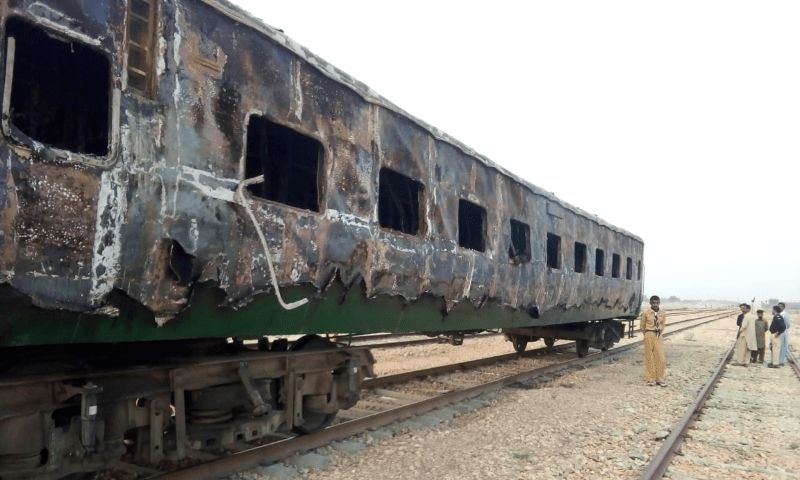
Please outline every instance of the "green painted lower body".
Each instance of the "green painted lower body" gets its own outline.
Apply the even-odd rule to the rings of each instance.
[[[487,302],[477,309],[470,302],[463,302],[445,314],[444,304],[441,299],[426,297],[410,302],[398,297],[379,297],[366,299],[361,288],[346,289],[336,283],[321,294],[310,288],[297,287],[282,290],[288,301],[307,296],[311,302],[292,311],[283,310],[272,293],[260,294],[244,307],[236,309],[220,307],[224,295],[219,289],[205,285],[196,285],[189,308],[159,327],[148,310],[123,296],[116,304],[120,312],[117,316],[75,313],[62,310],[45,310],[36,307],[5,285],[0,293],[0,347],[69,344],[139,342],[235,337],[249,337],[317,333],[432,332],[480,330],[566,323],[624,316],[624,312],[602,307],[548,310],[535,319],[522,309],[514,309]]]

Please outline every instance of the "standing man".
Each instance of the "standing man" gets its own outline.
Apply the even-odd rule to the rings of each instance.
[[[788,314],[785,310],[785,303],[780,301],[777,305],[780,309],[780,314],[784,321],[785,326],[785,330],[782,334],[781,341],[781,346],[779,358],[779,364],[780,366],[784,365],[788,357],[789,349],[789,334],[791,326],[791,321]]]
[[[644,335],[644,356],[645,374],[647,385],[659,385],[663,387],[667,386],[665,379],[665,357],[663,347],[663,342],[661,336],[666,324],[666,315],[660,311],[660,299],[657,295],[650,296],[650,308],[641,314],[639,320],[639,327]]]
[[[766,333],[768,330],[768,323],[763,319],[764,310],[759,309],[757,312],[757,318],[755,324],[757,351],[751,351],[751,363],[758,361],[759,364],[763,364],[764,360],[766,342],[765,341]]]
[[[781,346],[781,337],[785,330],[785,323],[783,318],[780,313],[780,307],[776,304],[773,308],[773,319],[769,327],[771,341],[770,346],[771,354],[768,366],[770,368],[778,368],[779,353]]]
[[[745,303],[740,303],[739,306],[741,313],[737,316],[737,320],[736,322],[738,327],[740,328],[745,315],[749,310],[750,309],[749,305]],[[738,337],[738,330],[737,332],[737,339]]]
[[[735,364],[747,367],[751,356],[751,351],[757,350],[756,326],[755,324],[756,320],[755,316],[750,313],[751,309],[748,305],[746,312],[743,308],[744,316],[738,332],[734,352],[734,356]]]

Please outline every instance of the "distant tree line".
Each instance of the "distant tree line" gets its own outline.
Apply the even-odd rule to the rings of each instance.
[[[720,305],[738,305],[740,301],[706,299],[705,300],[695,299],[682,299],[673,295],[662,299],[663,302],[668,303],[692,303],[696,304],[700,303]],[[796,302],[784,301],[787,309],[800,309],[800,302]],[[771,298],[765,302],[766,306],[770,307],[777,304],[782,300],[774,298]],[[646,304],[649,296],[645,295],[644,298]],[[749,301],[749,299],[745,299],[744,301]]]

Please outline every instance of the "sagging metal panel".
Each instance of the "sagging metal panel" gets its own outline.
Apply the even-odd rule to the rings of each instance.
[[[287,128],[322,145],[317,170],[303,173],[317,193],[317,209],[300,208],[250,194],[246,195],[275,262],[280,286],[312,285],[321,293],[333,282],[364,290],[365,297],[398,296],[412,302],[424,295],[442,299],[445,311],[464,301],[479,307],[487,301],[540,314],[550,309],[600,308],[610,317],[637,313],[642,282],[575,272],[571,266],[574,241],[603,249],[640,262],[643,246],[640,239],[583,212],[498,167],[460,143],[406,113],[270,27],[256,21],[225,2],[213,0],[171,0],[149,4],[158,11],[148,17],[136,2],[37,0],[0,2],[4,27],[13,17],[57,40],[94,50],[108,59],[109,147],[105,155],[83,154],[55,148],[14,130],[14,115],[5,125],[0,150],[0,235],[0,281],[8,283],[42,307],[93,313],[106,307],[111,292],[122,293],[147,308],[161,322],[167,322],[187,306],[197,283],[214,283],[225,292],[224,305],[238,307],[273,287],[255,229],[233,194],[248,169],[252,117]],[[377,208],[380,168],[388,168],[422,184],[419,232],[414,235],[380,227]],[[459,200],[466,200],[485,210],[485,252],[459,246]],[[531,261],[510,261],[511,218],[530,226]],[[546,267],[545,233],[556,232],[562,240],[563,269]],[[5,97],[19,79],[10,73],[9,37],[6,31],[2,62],[6,67]],[[149,61],[131,57],[133,38],[151,39]],[[147,17],[151,34],[136,36],[130,23]],[[152,85],[145,88],[137,73],[143,65],[152,67]],[[292,165],[285,165],[285,185],[273,188],[294,189]],[[272,145],[298,145],[296,139],[279,137]]]

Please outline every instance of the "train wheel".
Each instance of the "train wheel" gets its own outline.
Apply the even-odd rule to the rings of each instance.
[[[302,425],[298,425],[293,428],[294,432],[300,434],[309,434],[320,430],[330,425],[336,416],[336,413],[328,413],[314,412],[304,408],[303,413],[303,417],[304,421]],[[307,335],[302,337],[291,345],[290,351],[312,350],[321,349],[336,348],[335,344],[324,338],[317,335]]]
[[[546,337],[545,339],[544,337],[544,342],[547,347],[553,347],[556,340],[554,337]]]
[[[577,353],[579,357],[585,357],[588,353],[589,349],[588,340],[582,339],[576,341],[576,347]]]
[[[526,349],[528,342],[528,337],[520,335],[514,335],[511,340],[514,348],[517,353],[523,353]]]
[[[79,415],[81,411],[74,412],[69,400],[65,400],[60,409],[53,411],[40,411],[33,415],[24,415],[6,420],[0,429],[0,472],[9,469],[19,475],[13,478],[22,478],[22,474],[29,474],[31,478],[36,477],[36,472],[41,473],[42,468],[47,468],[47,462],[51,455],[50,447],[55,445],[57,453],[68,449],[62,436],[51,433],[54,437],[60,439],[50,444],[44,433],[50,428],[39,419],[44,418],[53,419],[55,430],[60,431],[68,425],[72,416]],[[0,374],[12,377],[68,373],[76,373],[88,371],[89,367],[87,363],[75,356],[64,354],[50,354],[36,357],[16,359],[16,363],[9,363],[0,368]],[[61,480],[79,480],[96,477],[94,472],[78,472],[60,476],[54,472],[49,474]],[[23,430],[26,434],[24,439],[17,439]],[[37,436],[42,438],[42,444],[37,444]],[[12,449],[13,453],[7,454],[6,447]],[[19,452],[20,448],[24,449],[31,448],[26,452]],[[2,478],[7,478],[1,472]]]

